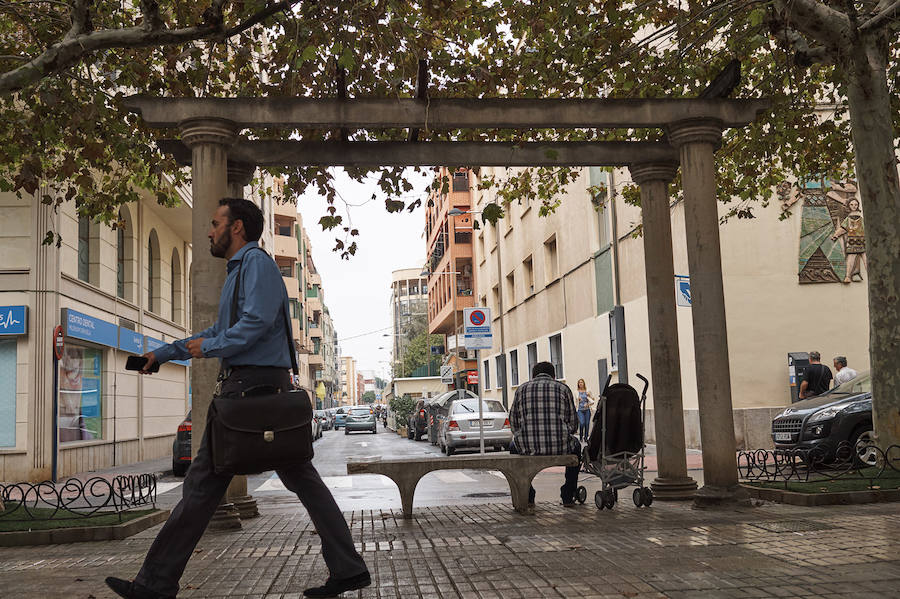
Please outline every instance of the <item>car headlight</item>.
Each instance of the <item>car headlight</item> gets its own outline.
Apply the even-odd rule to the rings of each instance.
[[[810,423],[820,422],[832,419],[847,407],[843,405],[841,406],[834,406],[823,409],[813,414],[808,421]]]

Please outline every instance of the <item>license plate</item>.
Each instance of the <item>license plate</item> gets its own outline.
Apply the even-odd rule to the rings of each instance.
[[[786,441],[790,442],[792,439],[792,433],[788,432],[775,432],[775,441]]]

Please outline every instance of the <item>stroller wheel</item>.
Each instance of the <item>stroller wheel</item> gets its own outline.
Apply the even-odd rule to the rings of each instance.
[[[641,507],[643,504],[643,497],[642,488],[636,488],[633,492],[633,501],[636,507]]]
[[[608,489],[604,491],[604,502],[607,509],[613,509],[616,501],[615,495],[613,489]]]
[[[653,494],[651,488],[641,488],[642,493],[642,497],[644,506],[647,507],[651,506],[653,502]]]
[[[599,510],[603,510],[605,507],[605,503],[604,498],[602,493],[599,490],[595,492],[595,504]]]
[[[583,486],[579,486],[576,491],[576,499],[580,504],[584,504],[586,500],[587,496],[587,489]]]

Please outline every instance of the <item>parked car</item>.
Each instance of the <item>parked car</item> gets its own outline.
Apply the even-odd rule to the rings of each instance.
[[[373,433],[377,433],[377,425],[374,411],[371,406],[364,405],[360,406],[353,406],[349,408],[344,425],[345,435],[355,431],[369,431]]]
[[[448,415],[443,423],[439,443],[443,452],[450,456],[459,449],[480,448],[479,398],[454,399],[449,405]],[[483,426],[485,448],[493,447],[496,452],[507,449],[512,439],[512,434],[508,414],[500,401],[486,399],[482,400],[481,415]]]
[[[335,430],[339,429],[343,427],[347,417],[347,412],[349,408],[347,406],[343,406],[336,409],[334,426]]]
[[[312,437],[314,441],[322,437],[322,424],[319,418],[315,416],[315,412],[311,421],[312,429]]]
[[[876,457],[871,448],[874,435],[872,413],[871,378],[869,372],[862,372],[855,378],[836,387],[821,395],[793,403],[772,420],[772,436],[776,449],[783,450],[802,449],[819,451],[822,458],[828,462],[850,458],[836,452],[843,441],[858,463],[874,465]]]
[[[175,440],[173,444],[173,474],[176,476],[184,476],[191,463],[192,458],[191,445],[191,436],[192,424],[191,411],[189,411],[184,419],[178,426]]]
[[[418,441],[427,433],[427,427],[428,423],[425,405],[426,399],[418,399],[414,408],[407,421],[407,434],[408,438],[413,440]]]
[[[328,416],[330,424],[331,429],[335,428],[336,411],[339,408],[333,407],[325,410]]]
[[[319,420],[322,430],[330,430],[333,428],[331,419],[328,414],[326,410],[315,410],[314,414],[315,418]]]

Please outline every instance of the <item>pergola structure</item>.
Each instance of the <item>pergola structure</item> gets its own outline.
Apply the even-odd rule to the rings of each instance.
[[[212,98],[156,98],[133,96],[125,104],[151,127],[177,130],[180,139],[160,140],[160,147],[193,169],[193,200],[192,329],[201,331],[214,321],[225,269],[200,247],[205,247],[208,218],[226,192],[238,193],[257,166],[601,166],[628,167],[641,195],[655,419],[659,473],[651,485],[657,499],[693,499],[698,506],[750,501],[738,485],[716,192],[716,154],[724,129],[749,125],[769,104],[757,99],[429,99],[421,94],[413,99]],[[700,490],[687,474],[668,186],[680,166],[682,170],[700,422],[705,484]],[[492,129],[539,129],[604,128],[608,129],[655,128],[664,133],[664,142],[542,142],[524,143],[415,141],[419,130]],[[241,136],[243,130],[258,128],[351,130],[409,128],[409,140],[402,142],[351,142],[344,132],[337,141],[256,140]],[[195,363],[192,369],[196,447],[202,434],[216,373],[215,364]],[[246,481],[229,492],[246,499]]]

